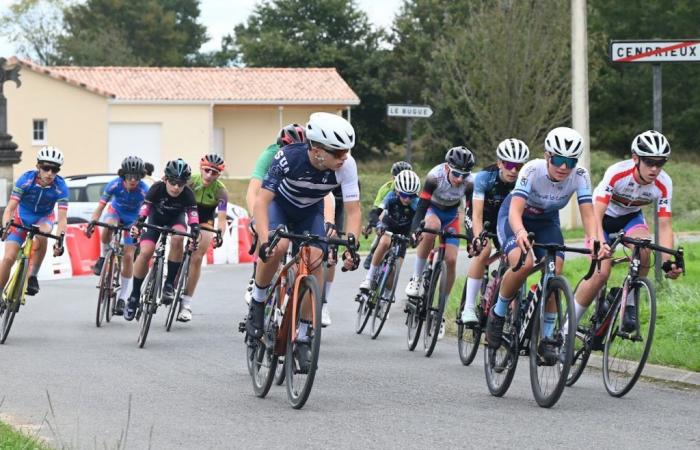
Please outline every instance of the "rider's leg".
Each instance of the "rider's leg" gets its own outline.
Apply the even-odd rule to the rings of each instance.
[[[8,239],[5,243],[4,248],[4,253],[0,267],[0,291],[4,290],[4,288],[9,278],[11,268],[15,261],[20,248],[20,243],[13,240]]]
[[[381,262],[389,248],[391,241],[390,235],[384,234],[379,239],[373,255],[371,264],[366,276],[365,280],[369,283],[372,279]]]
[[[464,309],[462,313],[462,321],[464,322],[468,319],[475,319],[475,314],[474,312],[476,304],[476,299],[480,291],[486,262],[491,252],[491,247],[490,242],[487,242],[481,252],[472,259],[468,270],[468,274],[466,282],[466,292]]]

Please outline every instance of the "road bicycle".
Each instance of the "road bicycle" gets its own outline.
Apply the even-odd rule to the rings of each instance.
[[[465,324],[460,320],[466,301],[467,282],[464,283],[460,304],[456,314],[458,354],[463,365],[467,366],[471,364],[477,354],[482,335],[485,330],[488,314],[497,296],[500,281],[507,268],[507,262],[501,251],[494,251],[487,259],[484,264],[485,268],[478,299],[475,310],[478,321],[474,324]],[[496,234],[483,230],[478,239],[484,243],[489,239],[495,242],[497,238]],[[495,261],[499,261],[498,268],[491,272],[490,267]]]
[[[571,364],[575,334],[575,320],[573,295],[568,282],[564,277],[555,274],[556,253],[561,252],[571,252],[597,255],[599,244],[596,240],[593,252],[589,249],[568,247],[564,245],[535,243],[530,246],[545,250],[545,256],[535,264],[528,275],[541,271],[540,281],[529,290],[527,295],[523,295],[524,286],[519,290],[506,315],[501,342],[497,349],[487,345],[484,354],[484,364],[487,386],[491,394],[498,397],[503,396],[510,387],[520,355],[529,356],[531,386],[535,399],[539,406],[548,408],[556,404],[563,391]],[[548,358],[543,354],[545,334],[545,312],[548,310],[556,313],[550,338],[556,341],[557,355],[554,359]],[[528,254],[522,251],[519,262],[513,269],[514,273],[520,270]],[[586,279],[591,277],[598,263],[597,259],[592,258]],[[530,243],[534,238],[534,234],[529,232]]]
[[[147,339],[152,319],[158,308],[162,303],[163,275],[165,264],[165,253],[167,246],[168,236],[173,235],[182,236],[187,238],[185,254],[191,253],[191,249],[195,244],[193,240],[194,236],[190,233],[178,231],[168,227],[159,226],[147,223],[140,223],[136,226],[154,230],[160,232],[153,256],[153,262],[144,281],[145,288],[142,290],[137,311],[135,316],[139,324],[139,334],[137,342],[140,348],[143,348]],[[175,302],[173,298],[168,316],[175,309],[171,306]]]
[[[317,369],[321,339],[321,311],[322,305],[321,290],[313,273],[323,261],[327,260],[327,245],[344,246],[349,250],[354,260],[359,264],[359,258],[356,253],[356,239],[351,235],[346,239],[308,234],[300,234],[288,233],[283,226],[279,226],[270,237],[270,242],[265,251],[269,256],[281,239],[288,239],[298,249],[290,260],[285,263],[272,280],[265,303],[264,328],[262,338],[254,339],[245,332],[245,322],[239,323],[239,331],[245,333],[248,369],[252,379],[254,393],[261,398],[266,396],[274,379],[279,357],[284,356],[285,377],[288,401],[294,409],[302,409],[310,394]],[[312,258],[311,244],[323,244],[322,260]],[[306,338],[301,341],[299,332],[302,325],[302,317],[312,316],[306,320]],[[300,345],[309,347],[310,353],[305,361],[300,359]],[[295,268],[295,274],[292,281],[288,275],[291,268]]]
[[[16,315],[20,308],[20,306],[25,304],[26,289],[29,272],[30,262],[35,236],[41,236],[56,240],[58,248],[63,248],[63,243],[64,235],[57,236],[49,233],[42,232],[39,227],[34,225],[27,227],[12,220],[2,229],[2,241],[6,239],[12,228],[23,230],[27,232],[25,239],[17,255],[17,257],[11,269],[10,275],[3,291],[0,301],[0,317],[1,321],[0,338],[0,344],[4,344],[8,336]]]
[[[395,300],[395,293],[402,263],[401,255],[405,255],[409,240],[406,236],[385,231],[384,233],[391,237],[390,246],[373,276],[369,291],[360,291],[354,300],[358,302],[356,321],[356,333],[361,334],[368,322],[370,323],[370,334],[372,339],[376,339],[380,333],[388,316],[391,306]]]
[[[95,320],[96,326],[101,327],[103,321],[110,322],[112,317],[116,312],[117,307],[116,303],[121,289],[121,277],[120,279],[124,251],[122,240],[124,233],[129,233],[129,228],[121,224],[116,225],[95,221],[88,226],[86,234],[89,239],[92,235],[95,225],[112,231],[112,237],[109,243],[102,268],[98,285],[98,297]]]
[[[613,397],[622,397],[632,389],[642,373],[652,345],[654,335],[656,316],[656,299],[654,285],[645,277],[639,275],[642,249],[654,250],[672,255],[678,268],[685,271],[683,247],[672,249],[653,244],[650,239],[637,239],[628,237],[622,232],[610,235],[612,250],[620,244],[632,245],[632,255],[614,258],[611,265],[628,264],[628,272],[620,286],[608,289],[606,284],[597,295],[589,318],[581,321],[576,330],[576,339],[571,371],[567,380],[567,386],[572,386],[580,377],[586,366],[592,351],[603,351],[603,379],[607,392]],[[622,323],[626,310],[629,306],[633,306],[636,313],[634,325],[631,329],[625,329]],[[622,299],[633,299],[632,305]]]
[[[421,278],[418,297],[408,297],[405,310],[407,314],[406,320],[408,349],[413,351],[417,345],[423,329],[423,339],[425,356],[430,358],[435,348],[442,323],[445,307],[449,293],[447,289],[447,268],[444,260],[446,244],[446,240],[452,238],[463,239],[469,241],[471,236],[455,233],[453,229],[439,230],[419,227],[416,234],[427,233],[439,236],[440,242],[438,247],[430,250]]]

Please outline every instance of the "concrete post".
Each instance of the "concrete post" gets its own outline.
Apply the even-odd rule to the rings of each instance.
[[[4,95],[3,86],[6,81],[14,81],[18,87],[22,85],[19,76],[20,65],[8,66],[5,58],[0,57],[0,210],[4,211],[8,201],[10,192],[14,183],[13,174],[13,165],[19,162],[21,158],[21,152],[17,151],[18,145],[12,141],[12,136],[7,133],[7,101]]]

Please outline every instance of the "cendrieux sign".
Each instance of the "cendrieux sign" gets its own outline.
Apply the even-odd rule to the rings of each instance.
[[[700,61],[700,40],[696,39],[690,40],[665,40],[633,41],[613,40],[610,44],[610,57],[612,62],[617,63],[650,63],[673,62],[687,62]]]

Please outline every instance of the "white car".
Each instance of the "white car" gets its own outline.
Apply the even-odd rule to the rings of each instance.
[[[64,178],[69,189],[68,223],[82,223],[89,222],[99,202],[102,193],[106,184],[119,175],[115,174],[92,174],[90,175],[83,175],[67,176]],[[248,217],[246,209],[228,202],[227,209],[227,215],[230,223],[234,217]]]

